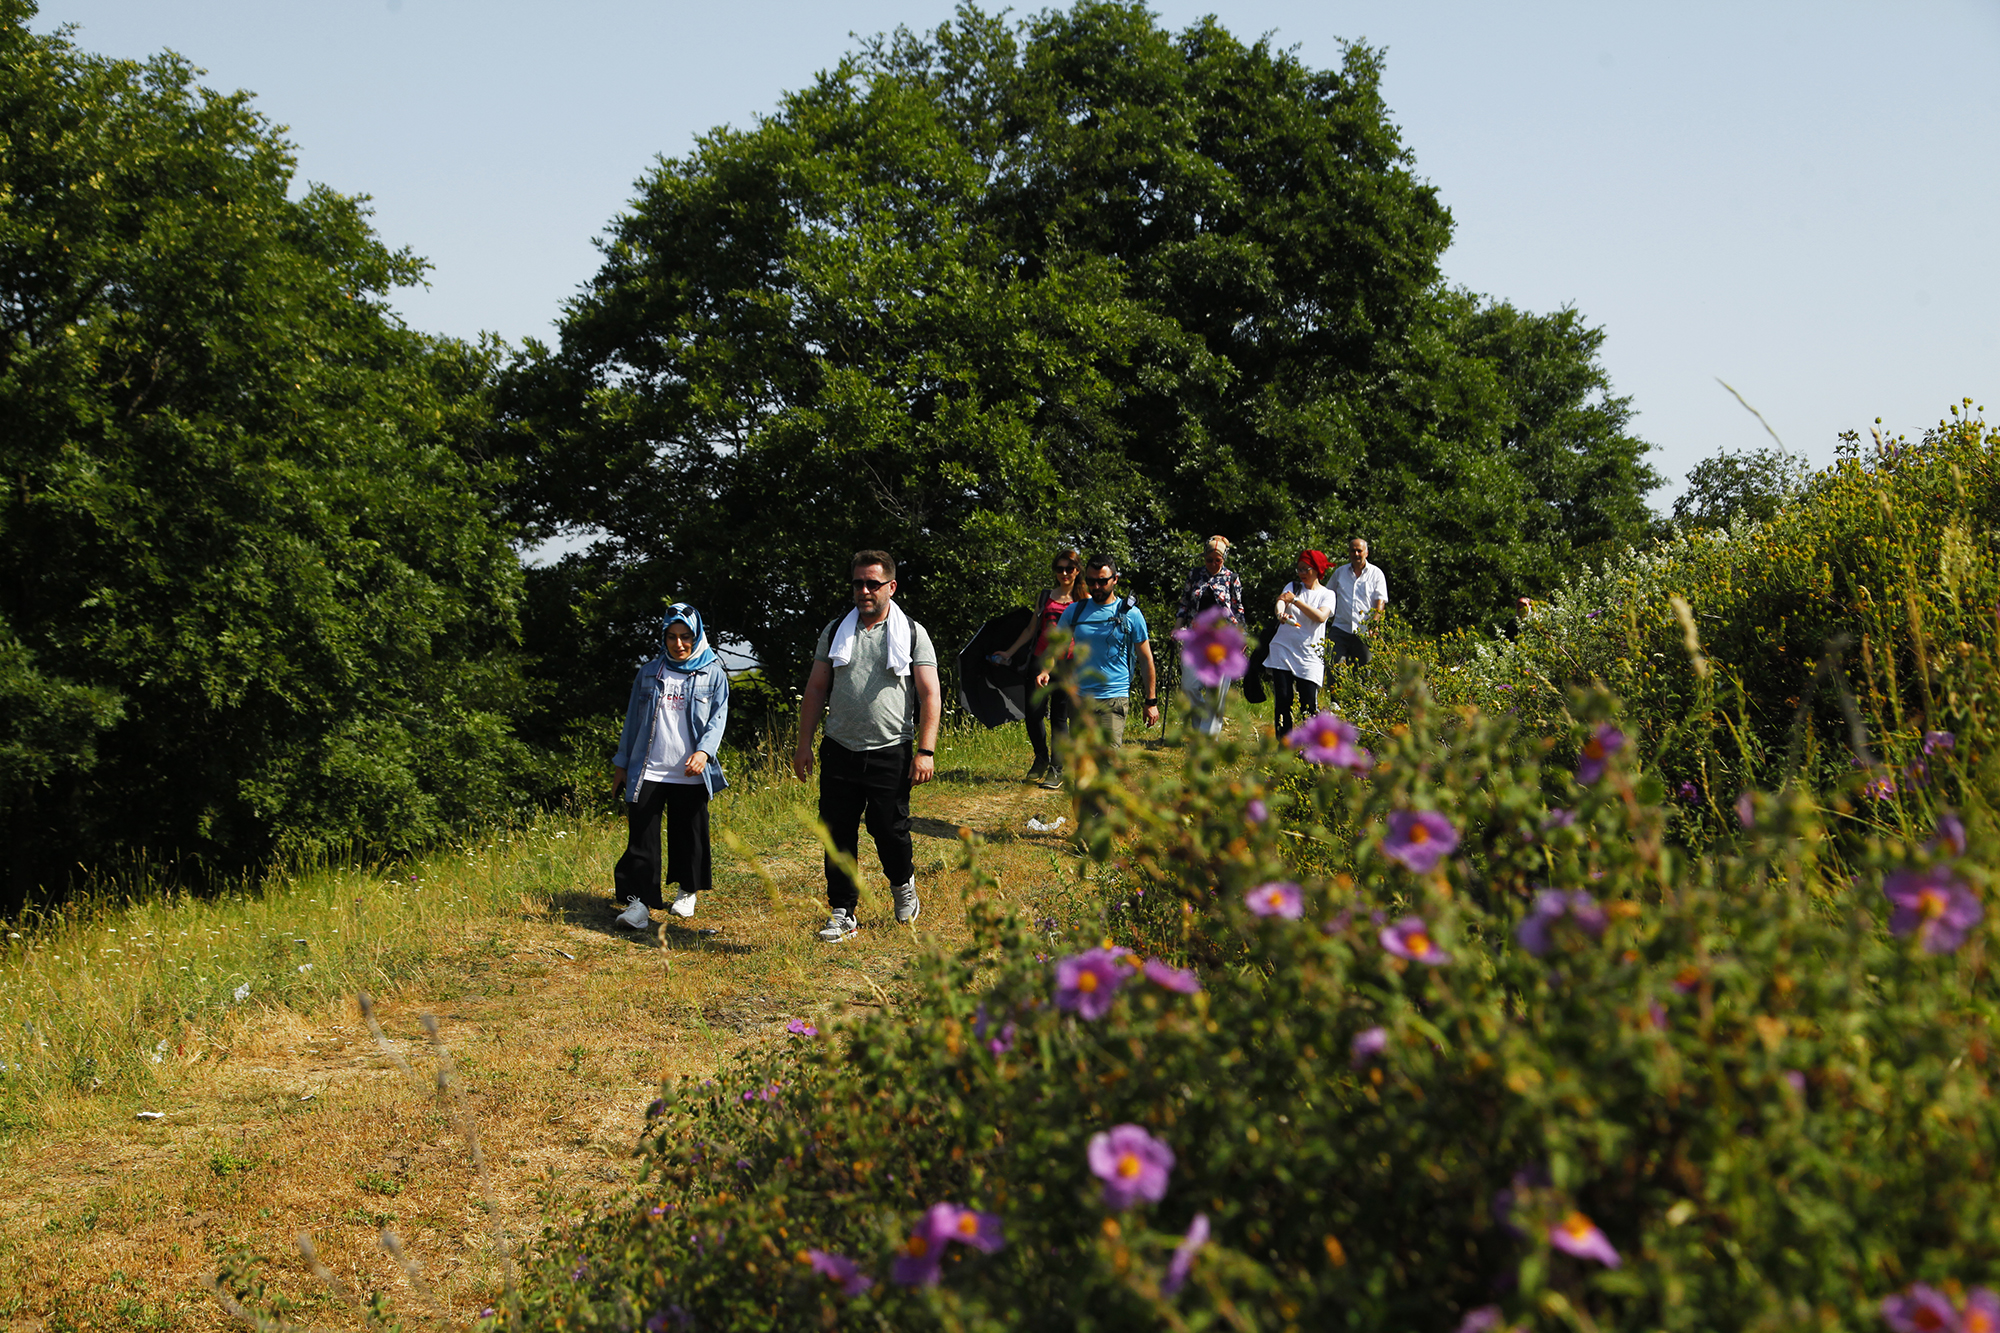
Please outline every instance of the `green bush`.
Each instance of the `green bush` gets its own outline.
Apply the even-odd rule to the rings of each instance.
[[[1995,654],[2000,652],[2000,567],[1993,554],[2000,531],[2000,431],[1957,409],[1919,442],[1879,439],[1871,450],[1849,437],[1836,465],[1811,477],[1802,495],[1767,522],[1698,532],[1627,555],[1567,584],[1537,606],[1512,640],[1462,635],[1426,640],[1388,626],[1373,669],[1333,672],[1329,700],[1370,734],[1401,720],[1386,680],[1401,657],[1422,662],[1440,701],[1514,713],[1525,731],[1555,736],[1571,729],[1570,688],[1601,683],[1624,699],[1636,744],[1672,796],[1677,837],[1694,846],[1731,830],[1731,803],[1745,787],[1781,788],[1793,783],[1828,793],[1828,814],[1845,844],[1879,833],[1920,838],[1937,803],[1974,799],[1976,792],[1933,790],[1923,742],[1927,731],[1973,732],[1968,716],[1988,706]],[[1882,796],[1839,809],[1836,797],[1865,788]]]
[[[1878,1301],[1912,1282],[1980,1281],[2000,1258],[1987,1184],[2000,1129],[1992,1097],[1991,922],[1953,928],[1986,891],[1995,830],[1978,806],[1920,845],[1877,838],[1833,865],[1818,808],[1802,793],[1751,798],[1740,844],[1721,856],[1685,856],[1669,844],[1660,777],[1638,769],[1604,692],[1572,694],[1561,745],[1525,735],[1505,713],[1439,707],[1415,679],[1400,691],[1403,719],[1367,762],[1310,768],[1266,739],[1246,752],[1197,739],[1185,769],[1154,789],[1103,751],[1074,769],[1102,851],[1103,931],[1040,934],[983,893],[970,904],[978,945],[921,962],[894,1009],[751,1056],[725,1077],[667,1087],[649,1119],[642,1184],[621,1206],[549,1231],[519,1306],[496,1317],[516,1328],[1458,1328],[1482,1309],[1526,1327],[1636,1329],[1872,1327]],[[1950,911],[1898,935],[1883,889],[1886,876],[1918,877]],[[1934,772],[1988,792],[1963,738],[1932,756]],[[1171,1169],[1147,1164],[1153,1142],[1172,1150]],[[1196,993],[1167,960],[1195,961]],[[1143,1185],[1159,1197],[1112,1206]]]

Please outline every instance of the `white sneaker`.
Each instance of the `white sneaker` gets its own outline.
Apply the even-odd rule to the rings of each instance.
[[[858,930],[858,924],[853,914],[845,909],[834,909],[825,926],[818,933],[820,939],[830,942],[835,942],[844,939]]]
[[[628,897],[628,905],[624,911],[618,914],[617,919],[620,924],[635,930],[647,930],[651,924],[650,911],[644,902],[636,896]]]
[[[892,889],[895,905],[895,918],[898,923],[908,923],[915,920],[920,914],[921,906],[916,892],[914,876],[908,882]]]
[[[679,894],[669,906],[669,911],[680,917],[690,918],[695,914],[697,897],[695,893],[690,892]]]

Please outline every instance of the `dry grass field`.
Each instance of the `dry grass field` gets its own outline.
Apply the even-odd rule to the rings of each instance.
[[[645,1108],[662,1078],[712,1072],[749,1044],[783,1039],[788,1019],[826,1020],[890,1000],[913,953],[963,943],[964,830],[976,835],[1006,894],[1029,903],[1084,892],[1085,864],[1058,834],[1026,828],[1068,812],[1064,797],[1020,782],[1027,746],[1017,729],[951,737],[939,781],[916,793],[917,861],[925,911],[915,928],[896,926],[865,835],[862,932],[837,946],[814,937],[826,914],[808,787],[774,775],[725,797],[716,808],[718,883],[691,921],[661,917],[645,938],[614,923],[608,893],[623,828],[607,820],[550,820],[406,867],[324,871],[231,899],[99,907],[26,927],[0,960],[15,1045],[0,1049],[16,1080],[0,1165],[0,1327],[198,1329],[231,1326],[206,1283],[229,1254],[250,1254],[290,1322],[332,1329],[365,1327],[366,1315],[314,1276],[297,1243],[307,1233],[323,1265],[364,1302],[379,1292],[411,1327],[465,1323],[499,1296],[503,1251],[628,1183]],[[372,988],[386,1047],[371,1034],[353,992]],[[455,1078],[446,1093],[423,1015],[431,1015]],[[463,1124],[473,1126],[490,1173],[490,1208]],[[385,1230],[401,1240],[408,1269],[383,1248]],[[179,996],[179,1013],[133,996]]]

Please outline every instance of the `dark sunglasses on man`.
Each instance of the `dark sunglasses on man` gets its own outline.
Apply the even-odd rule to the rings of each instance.
[[[853,578],[851,587],[856,591],[864,590],[873,592],[887,586],[891,581],[882,581],[859,578]]]

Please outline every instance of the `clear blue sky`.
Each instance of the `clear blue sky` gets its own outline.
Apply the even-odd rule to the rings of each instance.
[[[1388,47],[1386,96],[1422,174],[1438,187],[1457,224],[1444,269],[1451,281],[1540,311],[1570,304],[1609,332],[1604,358],[1670,486],[1652,497],[1663,508],[1690,466],[1720,448],[1760,448],[1770,437],[1715,381],[1733,383],[1796,453],[1829,462],[1839,430],[1883,422],[1914,437],[1963,395],[1984,403],[2000,366],[2000,182],[2000,0],[1495,4],[1460,0],[1247,0],[1219,5],[1161,3],[1162,20],[1177,28],[1210,11],[1241,38],[1268,34],[1317,67],[1337,64],[1343,37]],[[735,0],[573,0],[561,6],[504,0],[45,0],[36,29],[72,23],[85,50],[136,58],[170,47],[207,69],[210,87],[248,89],[297,145],[301,179],[373,196],[379,233],[433,262],[430,287],[403,293],[398,306],[414,326],[462,336],[548,337],[561,304],[597,267],[593,242],[656,155],[678,156],[713,125],[745,125],[851,48],[850,33],[937,26],[952,12],[945,0]]]

